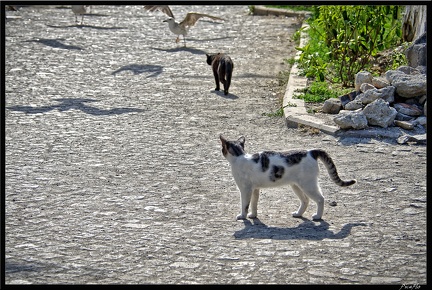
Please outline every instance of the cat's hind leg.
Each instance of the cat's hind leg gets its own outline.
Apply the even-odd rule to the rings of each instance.
[[[251,198],[252,194],[252,187],[250,186],[241,186],[243,187],[239,187],[241,196],[241,212],[237,217],[236,216],[237,220],[243,219],[246,219],[246,215],[247,215]]]
[[[252,193],[250,204],[250,212],[247,216],[248,218],[252,218],[252,219],[257,217],[257,205],[259,197],[259,193],[260,189],[254,189]]]
[[[302,185],[302,189],[305,194],[317,204],[317,210],[316,212],[312,217],[313,220],[319,220],[322,218],[324,207],[324,197],[318,184],[318,180],[317,180],[313,182],[310,182],[306,185]]]
[[[292,215],[294,217],[302,217],[303,214],[307,208],[309,203],[309,199],[307,195],[303,192],[301,188],[296,185],[292,184],[291,186],[293,190],[300,200],[300,205],[297,211],[293,212]]]
[[[227,84],[225,78],[225,67],[222,62],[219,66],[218,71],[219,80],[222,84],[224,88],[224,94],[227,95]]]

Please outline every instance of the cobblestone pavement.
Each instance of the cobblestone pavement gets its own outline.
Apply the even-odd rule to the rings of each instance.
[[[84,16],[84,26],[75,25],[75,17],[67,6],[28,6],[17,12],[23,18],[6,20],[5,195],[5,284],[94,284],[196,283],[361,284],[426,284],[426,145],[400,145],[384,139],[340,138],[286,127],[283,118],[264,115],[278,109],[278,72],[288,68],[283,60],[295,55],[293,34],[301,25],[296,18],[248,15],[248,6],[171,6],[178,19],[191,10],[207,13],[225,18],[226,22],[201,21],[190,30],[186,48],[174,42],[176,36],[169,31],[163,13],[148,13],[140,6],[92,6],[91,15]],[[298,199],[288,187],[262,190],[258,211],[259,219],[236,222],[240,198],[227,161],[222,157],[219,136],[220,132],[233,139],[245,134],[247,152],[319,147],[327,150],[333,158],[343,179],[357,178],[358,184],[348,188],[336,187],[323,169],[320,177],[322,189],[327,199],[322,221],[309,220],[316,209],[313,203],[302,220],[294,218],[289,214],[298,208]],[[211,69],[205,62],[205,53],[223,51],[232,57],[235,67],[230,94],[216,93]]]

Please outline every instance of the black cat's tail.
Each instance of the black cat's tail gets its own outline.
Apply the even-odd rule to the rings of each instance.
[[[347,181],[343,181],[339,176],[335,165],[333,161],[329,155],[324,150],[318,149],[314,149],[310,151],[311,156],[316,160],[319,159],[323,162],[328,172],[331,179],[338,185],[343,187],[352,185],[352,184],[356,183],[356,180],[354,179]]]

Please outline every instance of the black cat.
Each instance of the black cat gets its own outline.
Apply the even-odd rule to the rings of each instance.
[[[212,68],[216,84],[215,91],[219,91],[220,89],[219,81],[224,85],[224,94],[227,96],[230,85],[234,66],[233,62],[229,56],[225,54],[221,53],[215,54],[206,54],[207,58],[207,63],[212,66]]]

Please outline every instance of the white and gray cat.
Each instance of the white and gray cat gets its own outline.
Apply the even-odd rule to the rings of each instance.
[[[317,206],[317,211],[312,217],[313,220],[320,220],[323,214],[324,204],[324,198],[318,183],[319,168],[317,159],[320,159],[324,164],[332,180],[339,186],[349,186],[357,182],[355,179],[347,181],[341,180],[338,174],[334,163],[331,158],[325,151],[320,149],[302,150],[294,150],[283,152],[265,151],[253,154],[247,154],[244,149],[245,139],[242,135],[237,141],[229,141],[220,134],[220,139],[222,143],[222,152],[225,158],[229,161],[232,170],[232,174],[241,194],[241,212],[236,219],[245,219],[246,217],[253,218],[257,218],[257,206],[260,188],[274,187],[286,185],[290,185],[301,201],[299,209],[291,214],[295,217],[301,217],[305,211],[309,203],[309,198],[316,202]],[[251,209],[248,215],[248,209]]]

